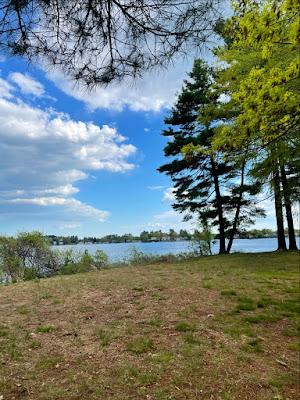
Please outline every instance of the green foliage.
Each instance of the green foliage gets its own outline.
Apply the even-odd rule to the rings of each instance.
[[[179,262],[185,260],[192,259],[199,256],[199,252],[195,251],[185,253],[175,254],[161,254],[163,255],[155,254],[148,254],[140,251],[134,247],[130,251],[129,256],[123,261],[127,264],[134,265],[145,265],[161,263],[172,263]]]
[[[106,254],[101,250],[97,250],[95,254],[91,255],[86,251],[81,254],[68,250],[61,252],[56,251],[51,248],[48,239],[38,232],[23,232],[14,237],[0,237],[0,269],[2,281],[15,282],[21,280],[32,280],[57,274],[72,274],[90,271],[94,269],[99,269],[107,264],[108,258]]]
[[[93,269],[94,265],[94,260],[92,256],[92,255],[89,254],[87,250],[85,250],[82,254],[79,260],[78,267],[79,272],[87,272]]]
[[[106,254],[101,250],[97,250],[95,254],[91,255],[86,249],[82,254],[76,253],[71,250],[67,250],[64,252],[60,252],[59,254],[62,261],[62,266],[60,269],[60,273],[64,275],[64,274],[69,275],[69,274],[82,273],[91,271],[95,269],[99,269],[107,264],[108,258]]]
[[[166,156],[172,160],[158,169],[170,176],[173,182],[175,200],[173,204],[173,208],[183,213],[185,219],[191,218],[195,213],[202,222],[202,233],[196,232],[200,254],[210,254],[210,246],[212,238],[209,225],[218,227],[220,243],[220,253],[229,252],[235,236],[243,226],[254,222],[253,217],[257,215],[263,215],[262,210],[254,203],[254,197],[260,190],[260,183],[248,175],[249,165],[249,153],[238,153],[233,151],[229,154],[222,149],[213,147],[212,143],[219,128],[220,123],[216,123],[219,118],[223,124],[231,126],[235,113],[230,109],[221,109],[219,100],[220,94],[215,88],[216,72],[204,62],[200,60],[195,60],[193,68],[180,93],[178,99],[169,116],[164,120],[169,127],[162,134],[170,138],[164,150]],[[226,236],[230,239],[227,248],[225,242]]]
[[[97,249],[93,257],[93,261],[96,267],[96,268],[100,269],[102,267],[106,266],[108,262],[108,256],[101,250]]]
[[[27,280],[50,275],[56,272],[58,267],[57,260],[48,243],[41,233],[37,232],[23,232],[14,237],[0,237],[0,267],[6,278],[6,280],[14,282],[20,280]]]
[[[200,230],[195,230],[194,235],[194,243],[196,247],[196,251],[201,255],[212,255],[212,244],[216,242],[212,239],[214,239],[214,235],[207,221],[203,220],[198,223]]]
[[[228,67],[221,71],[217,79],[220,88],[230,96],[230,103],[220,108],[238,109],[237,116],[233,124],[220,127],[219,133],[214,139],[216,147],[227,145],[238,148],[244,148],[245,143],[258,142],[259,145],[266,145],[287,135],[296,135],[299,118],[299,45],[298,32],[299,28],[298,13],[299,4],[292,0],[256,2],[249,0],[243,2],[237,0],[233,1],[234,14],[226,23],[222,34],[227,40],[227,44],[217,50],[216,54],[223,63],[225,62]]]

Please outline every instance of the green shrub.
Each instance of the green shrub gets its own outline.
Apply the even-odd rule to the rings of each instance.
[[[155,254],[148,254],[144,253],[133,247],[130,252],[128,257],[124,261],[125,264],[140,265],[146,265],[162,263],[173,263],[182,261],[192,259],[199,256],[199,253],[192,252],[188,253],[182,253],[177,255],[173,254],[165,254],[161,255]]]
[[[87,272],[91,270],[95,267],[94,265],[94,261],[93,257],[89,254],[87,250],[85,250],[82,254],[79,261],[78,266],[79,273],[80,272]]]
[[[38,277],[38,272],[33,268],[25,268],[24,270],[24,274],[23,278],[25,281],[37,279]]]
[[[108,257],[105,252],[99,249],[95,252],[95,253],[93,257],[93,261],[95,266],[99,269],[102,267],[106,266],[108,262]]]
[[[0,268],[6,279],[4,280],[13,282],[26,279],[33,279],[37,277],[43,277],[53,275],[59,268],[55,254],[51,249],[48,242],[40,232],[23,232],[14,237],[0,237]]]

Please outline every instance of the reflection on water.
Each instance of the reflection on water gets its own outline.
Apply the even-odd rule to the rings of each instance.
[[[160,242],[142,243],[138,242],[134,243],[123,243],[101,244],[81,244],[75,245],[55,246],[56,249],[63,250],[72,248],[75,251],[83,252],[86,248],[92,255],[97,249],[103,250],[108,256],[111,262],[122,260],[128,256],[133,247],[142,252],[149,254],[149,253],[156,254],[166,254],[168,253],[177,254],[191,251],[193,247],[193,243],[186,241],[178,241],[176,242]],[[277,238],[265,238],[261,239],[235,239],[232,249],[232,252],[268,252],[275,251],[277,247]],[[216,243],[213,247],[213,252],[218,253],[218,244]]]

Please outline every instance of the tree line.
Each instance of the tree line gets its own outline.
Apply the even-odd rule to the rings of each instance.
[[[178,232],[171,228],[168,232],[162,232],[161,230],[155,231],[143,231],[138,235],[126,234],[122,235],[114,234],[101,237],[92,237],[94,236],[80,238],[76,235],[68,236],[64,236],[48,235],[44,236],[47,241],[50,245],[72,245],[82,243],[98,244],[105,243],[124,243],[147,242],[175,241],[180,240],[197,241],[199,236],[200,231],[196,229],[192,232],[182,229]],[[270,229],[253,229],[251,230],[244,230],[237,233],[236,238],[244,239],[267,238],[277,238],[277,232]],[[219,239],[219,234],[212,234],[212,239]],[[300,235],[300,230],[296,230],[297,235]],[[287,229],[284,234],[288,235]]]
[[[273,200],[276,218],[278,250],[287,250],[284,222],[286,218],[290,250],[297,250],[292,206],[299,200],[299,173],[300,161],[299,140],[299,47],[297,22],[299,11],[296,2],[289,0],[277,2],[233,1],[233,17],[219,23],[216,29],[223,40],[223,44],[214,49],[215,62],[212,66],[200,59],[195,60],[193,68],[180,93],[174,106],[165,120],[166,128],[162,134],[169,139],[164,151],[165,155],[170,161],[160,167],[159,171],[168,175],[173,180],[175,199],[173,208],[183,213],[186,220],[197,215],[205,229],[217,227],[219,234],[219,253],[229,253],[234,239],[248,226],[254,223],[257,216],[265,216],[262,206],[265,197]]]

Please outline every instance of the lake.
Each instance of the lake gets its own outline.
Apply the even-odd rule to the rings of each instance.
[[[150,242],[144,243],[140,242],[132,243],[93,244],[85,244],[81,243],[77,245],[70,245],[54,246],[55,249],[61,250],[72,249],[77,252],[82,252],[85,250],[92,254],[98,249],[103,250],[108,255],[110,263],[120,261],[129,256],[131,250],[134,248],[146,254],[156,254],[160,255],[169,253],[178,254],[191,251],[193,247],[192,242],[186,241],[177,241],[175,242]],[[233,245],[232,252],[269,252],[277,250],[277,238],[263,238],[261,239],[235,239]],[[213,252],[218,253],[218,245],[217,243],[213,245]]]

